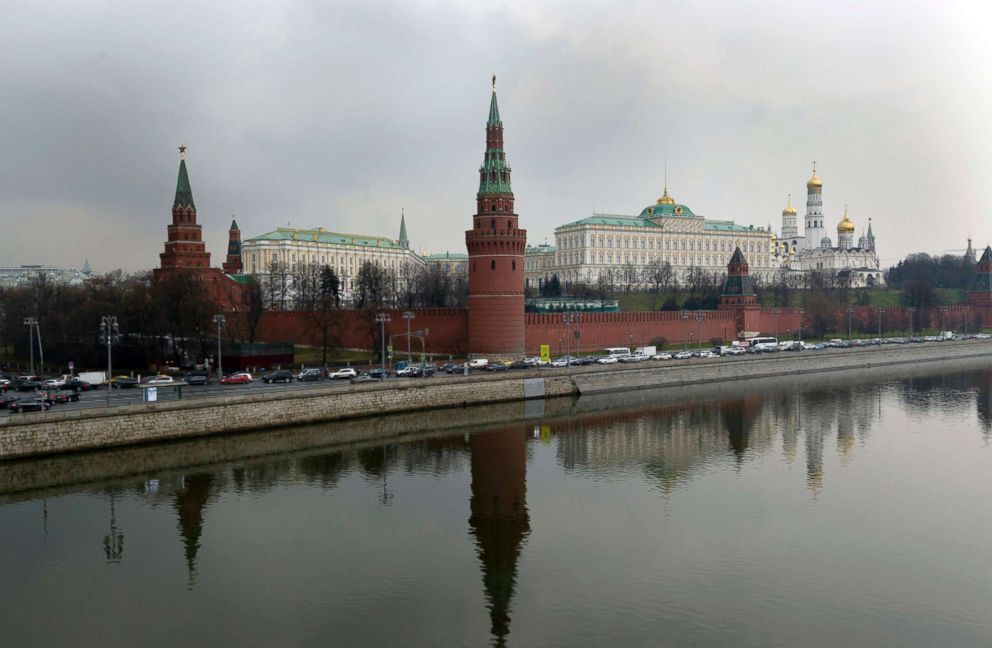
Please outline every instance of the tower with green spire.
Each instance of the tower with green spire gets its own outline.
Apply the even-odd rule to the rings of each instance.
[[[229,229],[229,240],[226,260],[222,265],[224,272],[231,275],[241,274],[243,267],[241,251],[241,234],[236,220],[232,216],[232,223]]]
[[[526,231],[519,228],[518,217],[514,210],[514,198],[511,186],[511,169],[507,164],[503,141],[503,128],[496,95],[494,75],[488,120],[486,124],[486,146],[477,195],[477,211],[473,219],[473,229],[466,231],[466,244],[469,257],[468,299],[469,309],[469,354],[490,358],[519,357],[524,354],[524,251],[526,243]]]
[[[166,273],[182,270],[190,270],[201,272],[210,269],[210,253],[206,251],[205,244],[202,240],[201,226],[197,222],[197,213],[192,194],[187,168],[185,162],[185,146],[180,146],[180,164],[174,202],[172,208],[172,222],[167,229],[167,239],[164,252],[160,254],[160,267],[154,272],[156,280]]]

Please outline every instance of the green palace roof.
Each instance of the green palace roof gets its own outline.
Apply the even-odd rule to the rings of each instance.
[[[289,241],[312,242],[342,245],[354,245],[387,249],[400,249],[404,247],[397,241],[383,237],[327,232],[323,228],[307,229],[300,229],[279,227],[274,231],[251,237],[247,241]]]
[[[525,249],[525,255],[552,254],[558,250],[555,246],[544,244],[536,246],[527,246]]]
[[[635,217],[614,215],[602,215],[598,214],[559,226],[559,228],[594,225],[628,227],[658,228],[662,226],[656,220],[660,215],[651,217],[639,216]],[[736,224],[731,221],[705,220],[702,227],[706,231],[747,232],[764,231],[760,228]],[[680,215],[672,212],[672,216],[684,216],[692,218],[703,218],[693,214],[686,208]],[[672,207],[669,205],[659,205],[656,207]]]

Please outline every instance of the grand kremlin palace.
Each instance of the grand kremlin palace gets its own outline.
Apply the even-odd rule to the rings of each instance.
[[[782,264],[774,258],[770,231],[765,228],[739,225],[731,221],[712,220],[696,214],[686,205],[678,203],[668,194],[667,187],[655,204],[645,207],[638,216],[596,214],[555,228],[555,246],[532,246],[527,249],[525,272],[528,287],[536,289],[557,274],[560,282],[595,284],[602,272],[631,264],[641,277],[646,268],[668,262],[672,267],[674,281],[681,282],[692,267],[719,274],[726,272],[727,263],[737,246],[746,254],[753,275],[771,277]]]

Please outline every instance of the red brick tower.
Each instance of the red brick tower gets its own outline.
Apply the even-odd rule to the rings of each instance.
[[[201,226],[197,222],[197,214],[195,204],[193,200],[185,162],[185,146],[180,146],[180,164],[175,198],[172,210],[172,223],[167,227],[168,236],[164,252],[160,254],[160,268],[154,271],[155,280],[179,270],[196,270],[198,274],[210,273],[210,253],[206,251],[205,244],[202,240]]]
[[[466,231],[466,242],[469,258],[468,300],[469,312],[469,353],[474,356],[493,357],[521,357],[524,353],[524,252],[527,231],[519,229],[510,179],[511,169],[507,166],[503,144],[503,128],[499,115],[494,76],[489,116],[486,127],[486,152],[480,172],[480,183],[477,195],[477,212],[473,219],[473,229]]]
[[[236,220],[232,219],[232,223],[229,232],[229,242],[226,260],[222,265],[224,272],[228,274],[241,274],[243,267],[241,252],[241,235]]]

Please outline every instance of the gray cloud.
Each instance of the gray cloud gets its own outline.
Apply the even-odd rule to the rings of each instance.
[[[491,73],[496,73],[519,214],[534,243],[550,237],[555,226],[597,210],[633,214],[659,196],[666,159],[671,193],[703,215],[777,227],[787,192],[801,206],[811,159],[819,160],[827,216],[839,221],[846,203],[860,230],[871,216],[884,260],[894,261],[911,251],[962,248],[969,233],[983,246],[992,236],[982,217],[992,138],[987,116],[992,110],[988,39],[980,30],[991,12],[978,2],[915,3],[637,2],[626,3],[524,2],[493,7],[458,2],[210,3],[14,2],[6,10],[0,48],[0,264],[43,262],[78,265],[88,256],[97,270],[152,268],[162,248],[178,162],[175,146],[186,143],[192,185],[210,251],[219,265],[232,213],[248,236],[290,224],[395,236],[404,207],[414,245],[427,251],[460,250],[473,209]]]

